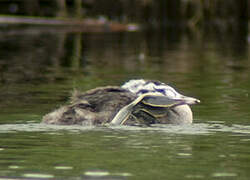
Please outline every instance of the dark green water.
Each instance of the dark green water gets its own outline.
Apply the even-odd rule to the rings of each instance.
[[[1,27],[0,47],[0,179],[20,178],[25,179],[174,179],[249,179],[250,173],[250,114],[249,110],[250,102],[249,94],[250,90],[250,63],[249,59],[250,51],[249,42],[238,33],[226,34],[221,34],[217,32],[209,32],[194,34],[178,30],[164,32],[122,33],[92,33],[81,33],[41,28],[20,29]],[[203,103],[193,106],[194,118],[194,125],[184,126],[157,125],[149,128],[131,127],[108,128],[104,127],[53,126],[38,124],[44,114],[67,102],[70,92],[74,89],[87,90],[98,86],[111,85],[119,85],[132,78],[156,79],[172,85],[183,94],[199,98]]]

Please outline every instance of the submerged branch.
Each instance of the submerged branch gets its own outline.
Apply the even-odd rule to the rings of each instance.
[[[67,18],[63,19],[53,18],[30,17],[24,17],[26,16],[21,17],[11,16],[0,16],[0,24],[14,24],[21,25],[19,24],[32,25],[36,25],[57,26],[76,26],[88,29],[90,31],[133,31],[138,30],[138,25],[134,25],[118,23],[109,21],[105,21],[87,18],[83,19],[71,19]]]

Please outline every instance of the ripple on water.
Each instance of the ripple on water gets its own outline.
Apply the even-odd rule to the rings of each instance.
[[[116,173],[112,173],[107,171],[101,171],[95,170],[97,171],[87,171],[83,173],[85,176],[92,177],[98,177],[113,176],[117,176],[124,177],[133,176],[131,175],[133,174],[124,172],[118,173],[120,172]]]
[[[23,177],[28,178],[43,178],[41,179],[45,178],[44,179],[50,178],[54,178],[54,175],[48,174],[33,173],[26,173],[28,174],[23,174]]]
[[[103,176],[108,176],[111,174],[107,171],[88,171],[84,172],[84,175],[87,176],[93,176],[97,177],[98,175],[98,177]]]
[[[10,169],[19,169],[21,167],[16,165],[12,165],[7,167]]]
[[[203,175],[198,175],[200,174],[196,175],[193,175],[192,174],[184,176],[187,178],[194,179],[202,179],[206,177]]]
[[[177,153],[177,155],[183,157],[188,157],[193,155],[190,153]]]
[[[55,166],[54,169],[61,170],[72,170],[74,168],[70,166]]]
[[[98,127],[92,126],[79,126],[75,125],[71,126],[51,125],[37,123],[25,124],[10,124],[0,125],[0,133],[4,133],[27,132],[37,132],[58,133],[61,131],[68,131],[74,133],[85,131],[92,131],[96,130],[100,131],[113,131],[111,132],[120,131],[126,131],[141,132],[145,131],[154,132],[154,131],[161,132],[179,134],[202,134],[207,135],[212,134],[218,132],[228,132],[240,134],[250,134],[250,126],[240,125],[236,124],[229,126],[225,125],[221,123],[220,124],[208,122],[210,123],[196,123],[189,125],[170,125],[162,124],[154,125],[150,127],[127,126]],[[119,138],[128,138],[123,136],[119,136]],[[1,147],[0,151],[3,150]],[[112,136],[109,137],[112,138]]]
[[[213,177],[235,177],[238,175],[235,173],[221,172],[216,173],[212,174]]]

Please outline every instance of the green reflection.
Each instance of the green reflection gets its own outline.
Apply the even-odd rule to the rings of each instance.
[[[26,174],[50,175],[58,179],[85,178],[86,172],[107,172],[109,177],[125,177],[129,179],[183,179],[201,178],[207,179],[235,177],[248,180],[250,167],[249,144],[249,93],[250,89],[249,78],[249,50],[245,47],[236,47],[244,49],[237,53],[231,37],[217,40],[218,36],[214,34],[201,34],[201,38],[184,33],[178,32],[178,38],[169,39],[171,34],[160,32],[117,33],[113,34],[109,33],[99,34],[35,31],[29,32],[7,33],[0,37],[1,48],[0,65],[0,177],[22,177]],[[170,84],[184,94],[201,99],[202,103],[193,107],[195,124],[188,127],[172,126],[164,126],[148,128],[122,127],[110,129],[99,127],[69,127],[40,125],[41,118],[44,114],[61,105],[67,103],[71,91],[76,88],[84,91],[98,86],[113,85],[119,85],[131,78],[139,78],[156,79]]]

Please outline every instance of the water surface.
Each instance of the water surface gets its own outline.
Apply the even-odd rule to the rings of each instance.
[[[248,179],[250,164],[250,126],[249,99],[250,85],[249,46],[247,39],[241,38],[239,34],[220,34],[216,32],[202,32],[198,35],[181,29],[174,30],[168,29],[163,32],[154,31],[127,33],[92,33],[70,32],[61,30],[1,27],[0,46],[0,178],[45,179],[185,179]],[[170,84],[183,94],[201,99],[202,103],[192,107],[194,114],[194,124],[186,126],[158,125],[151,127],[90,127],[68,126],[55,126],[39,124],[43,115],[67,102],[71,91],[75,89],[85,90],[104,85],[119,85],[132,78],[139,78],[156,79]]]

